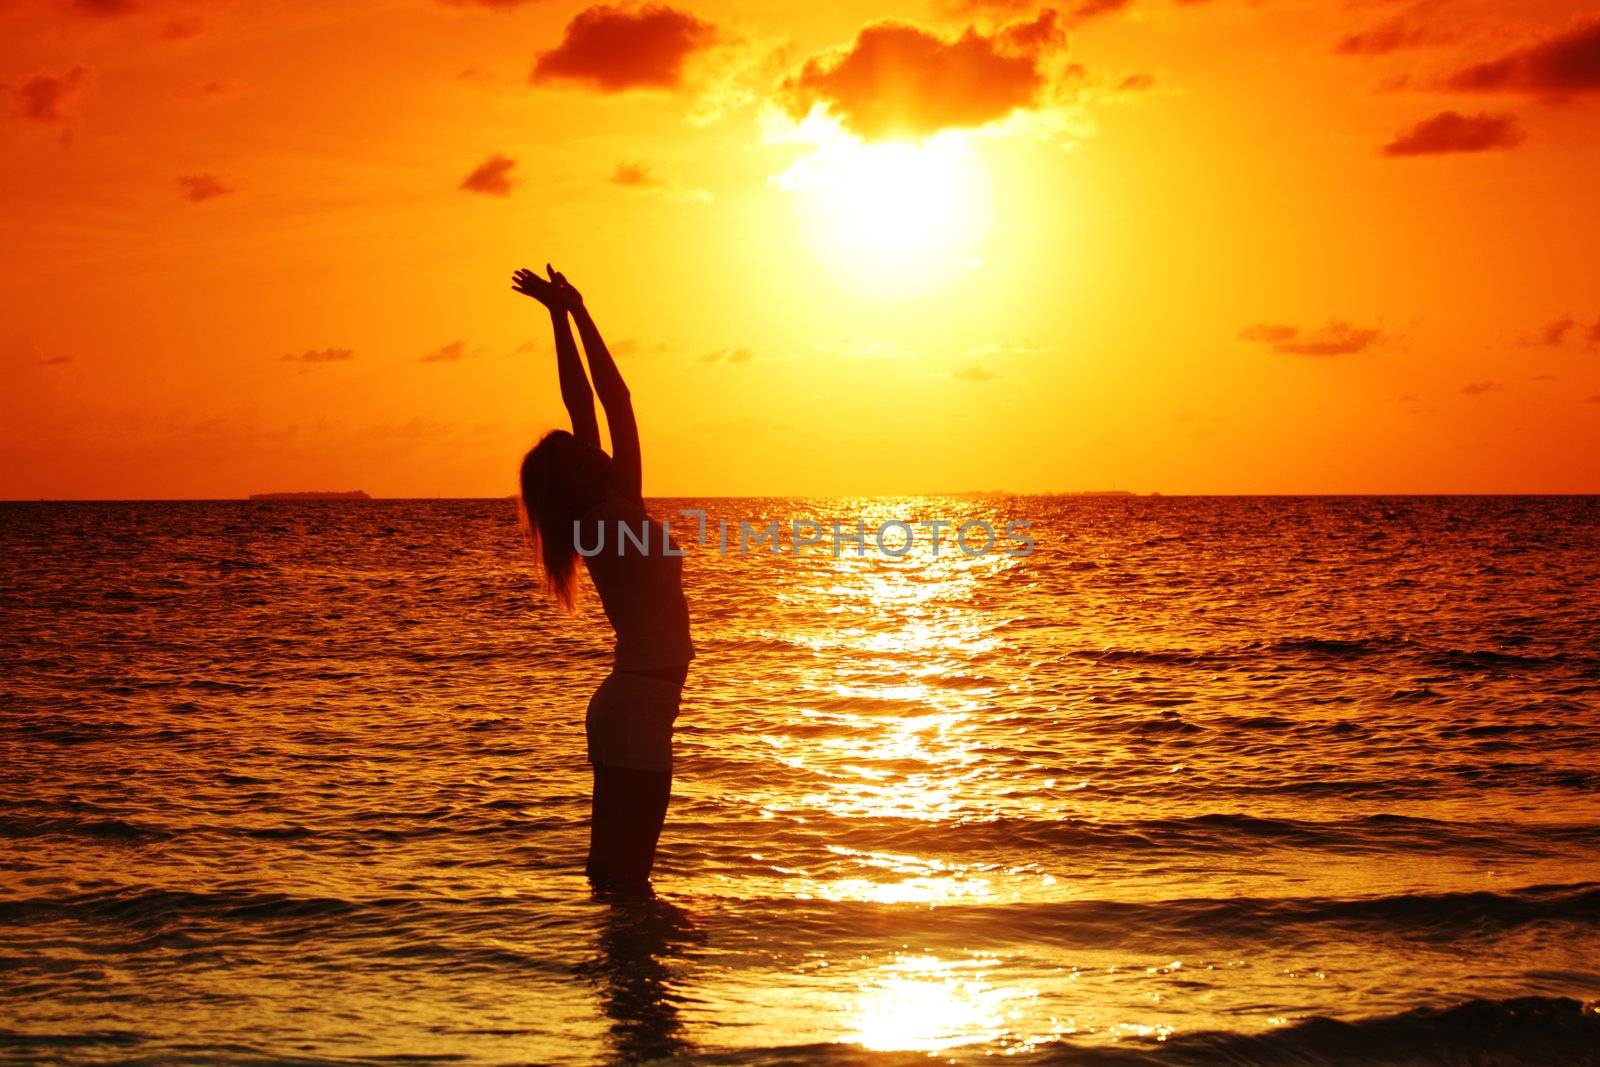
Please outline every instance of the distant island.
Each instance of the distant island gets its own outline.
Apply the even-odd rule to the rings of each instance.
[[[279,500],[368,500],[373,499],[364,491],[357,490],[344,492],[318,491],[286,492],[251,494],[248,499],[254,501]]]

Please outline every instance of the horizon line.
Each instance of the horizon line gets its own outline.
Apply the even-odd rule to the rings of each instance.
[[[709,494],[659,494],[644,496],[644,500],[687,500],[898,499],[922,497],[1095,497],[1125,499],[1259,498],[1264,497],[1309,498],[1530,497],[1600,497],[1600,489],[1592,490],[1517,490],[1471,491],[1421,490],[1333,491],[1254,490],[1189,492],[1098,490],[1057,490],[1035,491],[978,490],[871,493]],[[0,497],[0,504],[51,503],[212,503],[297,504],[414,502],[419,501],[476,501],[515,500],[515,494],[488,495],[370,496],[363,498],[289,498],[254,500],[248,496],[158,497]]]

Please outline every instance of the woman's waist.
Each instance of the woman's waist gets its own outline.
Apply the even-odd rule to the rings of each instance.
[[[686,681],[689,665],[685,662],[677,665],[659,666],[632,666],[619,663],[613,669],[615,673],[648,677],[674,683],[680,686]]]

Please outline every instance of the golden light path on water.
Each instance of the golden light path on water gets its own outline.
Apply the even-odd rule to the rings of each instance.
[[[999,780],[991,751],[997,680],[966,677],[969,665],[990,662],[1001,645],[992,616],[975,606],[985,585],[998,581],[1017,561],[998,552],[969,558],[947,541],[937,555],[924,547],[898,562],[821,559],[816,575],[776,594],[796,612],[816,621],[793,641],[811,653],[811,664],[796,673],[793,725],[760,734],[772,761],[806,783],[798,795],[766,798],[763,818],[847,828],[851,822],[901,820],[908,826],[986,822],[1048,807],[1045,794]],[[718,1001],[720,1017],[736,1014],[747,1036],[779,1046],[793,1039],[791,1019],[825,1020],[818,1035],[880,1051],[936,1052],[971,1045],[1001,1045],[1013,1053],[1077,1032],[1073,1021],[1040,1014],[1039,984],[1004,975],[1006,957],[977,948],[958,954],[893,941],[895,910],[1048,898],[1058,881],[1037,869],[832,843],[824,846],[831,871],[792,868],[759,850],[748,858],[768,865],[777,882],[770,891],[800,901],[865,904],[885,910],[879,920],[889,928],[882,948],[845,959],[814,953],[802,982],[760,989],[758,1012],[738,1011],[739,992],[699,988],[696,995]],[[1044,776],[1034,785],[1058,794],[1076,789]],[[1077,977],[1064,971],[1051,976],[1059,984]],[[1128,1027],[1128,1033],[1153,1034],[1151,1027]]]

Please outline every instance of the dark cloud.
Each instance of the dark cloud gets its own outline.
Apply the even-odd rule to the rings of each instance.
[[[60,5],[71,11],[87,15],[104,17],[126,15],[139,10],[142,5],[135,0],[61,0]]]
[[[1600,404],[1600,394],[1595,394],[1586,398],[1585,403],[1594,404]]]
[[[1573,315],[1564,315],[1519,338],[1517,344],[1522,347],[1544,347],[1555,348],[1564,346],[1570,340],[1588,347],[1600,346],[1600,319],[1589,325],[1582,324]]]
[[[1336,54],[1365,56],[1382,55],[1405,49],[1423,47],[1444,42],[1447,37],[1428,25],[1405,16],[1399,16],[1364,30],[1346,35],[1337,42],[1334,48]]]
[[[1040,9],[1040,4],[1035,0],[953,0],[940,6],[946,13],[963,16],[994,14],[1005,15],[1025,15]],[[1079,22],[1124,10],[1131,6],[1132,0],[1078,0],[1078,2],[1061,5],[1059,11],[1070,21]]]
[[[1568,315],[1555,320],[1542,327],[1532,335],[1524,339],[1522,345],[1527,346],[1558,347],[1564,344],[1568,335],[1577,324],[1575,319]]]
[[[214,175],[206,173],[179,176],[176,180],[185,198],[195,202],[201,202],[232,193],[236,191],[233,187],[226,184]]]
[[[1324,357],[1355,354],[1368,350],[1383,341],[1382,333],[1374,328],[1359,328],[1340,320],[1331,320],[1315,331],[1305,331],[1293,325],[1265,323],[1246,326],[1238,335],[1241,340],[1269,345],[1274,351],[1285,354]]]
[[[515,160],[504,155],[496,154],[488,157],[464,178],[459,185],[460,189],[489,195],[506,196],[510,194],[515,183],[509,174],[515,165]]]
[[[1448,88],[1463,91],[1511,91],[1550,95],[1561,95],[1600,91],[1600,19],[1593,19],[1566,32],[1490,61],[1467,67],[1450,78],[1447,83]]]
[[[1040,61],[1065,42],[1054,11],[1045,9],[1034,20],[1009,24],[987,34],[973,27],[948,40],[920,27],[901,22],[882,22],[862,29],[848,50],[812,58],[784,82],[780,93],[792,117],[801,118],[819,104],[850,130],[865,138],[930,134],[946,128],[978,127],[1038,103],[1048,83]]]
[[[1391,157],[1406,157],[1437,154],[1478,152],[1515,147],[1525,141],[1525,135],[1518,126],[1515,115],[1483,113],[1466,115],[1453,111],[1444,111],[1401,132],[1381,150],[1383,155]]]
[[[634,11],[602,4],[582,11],[568,23],[561,43],[538,56],[531,77],[535,83],[564,78],[587,83],[607,93],[636,88],[676,89],[682,85],[684,62],[693,54],[717,42],[716,27],[690,13],[652,3]]]
[[[353,349],[345,348],[310,349],[297,354],[287,354],[281,357],[282,361],[312,364],[319,364],[346,361],[353,359],[354,355]]]
[[[465,348],[465,339],[458,339],[422,355],[420,361],[426,363],[457,362],[467,357],[468,353]]]
[[[69,355],[60,355],[41,359],[40,358],[39,363],[44,366],[62,366],[73,362],[74,357]]]
[[[1118,90],[1126,92],[1138,92],[1147,90],[1153,87],[1155,83],[1154,75],[1147,73],[1134,73],[1123,78],[1118,84]]]
[[[994,373],[976,365],[959,368],[953,373],[953,377],[959,380],[971,382],[982,382],[990,380],[995,377]]]
[[[1131,0],[1083,0],[1070,8],[1071,15],[1077,19],[1086,19],[1123,10],[1129,6]]]
[[[38,73],[24,79],[20,84],[7,87],[13,95],[16,113],[26,119],[39,122],[64,124],[72,121],[78,101],[87,90],[90,83],[90,73],[85,67],[75,67],[61,74]]]
[[[191,83],[179,91],[180,95],[193,99],[214,99],[225,96],[238,91],[239,87],[236,83],[219,79],[209,80]]]
[[[1468,383],[1462,386],[1460,392],[1469,396],[1479,396],[1491,392],[1503,390],[1504,386],[1499,382],[1491,380],[1482,380]]]
[[[629,162],[619,162],[609,180],[614,184],[631,187],[658,188],[667,184],[643,163]]]
[[[701,361],[709,363],[725,362],[731,364],[748,363],[754,358],[750,349],[742,347],[712,351],[701,357]]]
[[[624,161],[617,164],[609,179],[609,183],[678,203],[707,203],[713,200],[711,192],[707,189],[690,187],[660,174],[644,163]]]
[[[163,24],[160,31],[160,35],[163,40],[173,41],[187,39],[198,35],[203,32],[205,25],[204,21],[198,17],[191,15],[180,15],[170,19]]]

